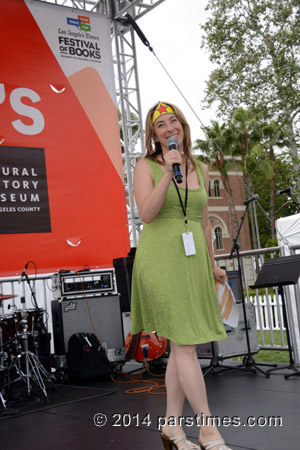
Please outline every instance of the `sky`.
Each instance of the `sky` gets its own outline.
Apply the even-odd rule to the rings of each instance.
[[[136,35],[136,43],[137,61],[143,120],[144,124],[148,110],[158,101],[168,101],[178,106],[183,112],[191,127],[192,141],[204,137],[198,117],[203,125],[210,125],[210,121],[216,119],[216,113],[212,110],[203,109],[201,102],[204,97],[205,83],[212,69],[212,65],[209,60],[207,51],[201,47],[201,36],[203,32],[199,26],[204,23],[209,15],[205,10],[207,0],[166,0],[137,21],[137,23],[153,48],[156,58]],[[161,66],[160,61],[166,69],[196,114],[192,111],[187,103]]]

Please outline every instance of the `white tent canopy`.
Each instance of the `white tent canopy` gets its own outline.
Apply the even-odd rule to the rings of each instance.
[[[300,245],[300,213],[293,215],[278,219],[276,222],[277,238],[280,246],[290,247]]]
[[[300,295],[299,280],[298,285],[292,286],[287,286],[285,290],[286,306],[289,319],[289,325],[293,350],[296,364],[300,362]],[[294,215],[285,217],[277,220],[276,223],[277,237],[279,245],[283,250],[282,255],[286,256],[291,254],[291,247],[300,246],[300,214],[296,214]],[[300,254],[300,249],[294,251]]]

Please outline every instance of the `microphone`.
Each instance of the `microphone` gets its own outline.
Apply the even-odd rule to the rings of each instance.
[[[22,280],[25,275],[27,268],[29,264],[29,261],[28,261],[25,266],[23,270],[20,278],[18,282],[20,284]]]
[[[278,190],[276,193],[277,196],[280,196],[286,193],[290,193],[291,192],[291,188],[289,187],[282,190]]]
[[[246,206],[253,201],[258,199],[259,197],[259,195],[258,194],[254,194],[253,196],[244,202],[244,206],[245,204]]]
[[[174,165],[173,163],[173,169],[174,175],[176,180],[178,184],[182,183],[182,175],[181,168],[179,164],[175,163]],[[173,137],[168,138],[167,143],[169,150],[174,150],[172,149],[178,150],[178,142],[177,138],[173,136]]]

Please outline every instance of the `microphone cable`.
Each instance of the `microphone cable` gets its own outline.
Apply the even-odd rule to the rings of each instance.
[[[111,371],[111,378],[114,383],[119,384],[142,383],[142,386],[131,388],[126,390],[124,394],[132,395],[134,394],[147,393],[151,395],[166,395],[166,386],[164,382],[165,373],[155,374],[150,370],[149,361],[147,358],[145,358],[143,367],[140,369],[139,373],[135,374],[126,373],[120,370],[115,374],[120,376],[123,379],[117,379]],[[153,379],[142,378],[145,373],[153,377],[156,377],[156,379],[152,378]],[[156,380],[158,379],[164,383],[160,383]],[[159,391],[163,389],[163,392]]]

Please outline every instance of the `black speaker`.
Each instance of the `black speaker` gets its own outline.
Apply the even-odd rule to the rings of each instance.
[[[196,345],[198,358],[211,358],[213,355],[212,350],[212,344],[214,347],[214,352],[217,357],[221,359],[245,355],[248,351],[246,333],[246,326],[244,321],[243,308],[243,304],[238,304],[239,319],[237,328],[233,328],[226,325],[225,326],[227,337],[226,339],[210,343],[200,344]],[[259,346],[256,325],[254,304],[245,304],[246,308],[247,325],[249,336],[250,350],[251,354],[259,352]]]
[[[121,258],[113,259],[113,263],[115,271],[116,280],[117,286],[117,291],[120,293],[121,309],[122,312],[129,312],[131,309],[131,291],[132,271],[133,269],[135,249],[131,249],[129,256]]]
[[[242,302],[243,289],[239,275],[239,270],[234,270],[236,271],[228,271],[226,272],[228,280],[228,283],[231,288],[235,298],[237,304]]]
[[[69,340],[72,335],[79,332],[90,333],[94,333],[97,337],[100,343],[106,348],[109,361],[116,361],[124,359],[124,345],[123,330],[120,306],[120,297],[117,295],[109,295],[107,296],[98,296],[92,297],[67,299],[62,301],[54,300],[51,303],[53,327],[54,347],[56,355],[62,355],[67,353]]]

